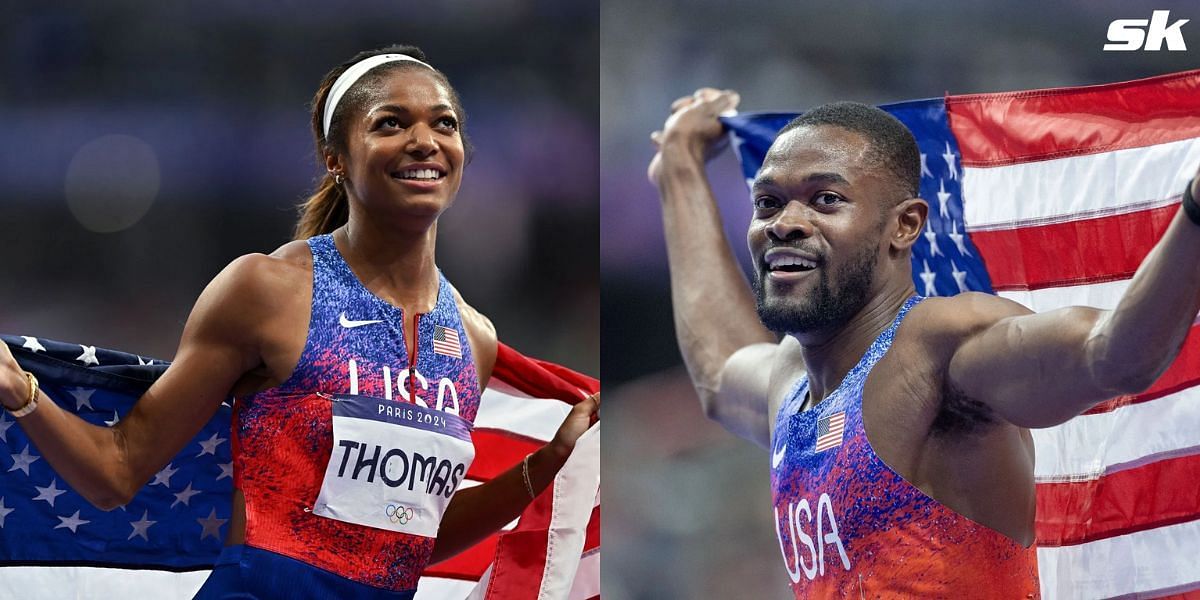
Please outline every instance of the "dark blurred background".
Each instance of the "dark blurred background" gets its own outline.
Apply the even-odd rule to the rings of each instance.
[[[476,152],[456,203],[439,222],[438,264],[470,303],[492,318],[503,341],[531,355],[561,363],[594,376],[599,374],[598,199],[598,33],[596,4],[532,0],[420,3],[373,0],[342,4],[318,0],[169,2],[79,0],[74,2],[6,4],[0,27],[0,194],[0,331],[100,345],[170,360],[187,314],[204,285],[231,259],[248,252],[270,252],[290,239],[296,210],[321,173],[310,132],[308,105],[324,73],[361,50],[402,42],[419,45],[460,92]]]
[[[653,153],[648,134],[663,125],[671,101],[705,85],[739,90],[743,110],[801,110],[833,100],[855,100],[874,104],[952,94],[1007,91],[1113,82],[1200,67],[1200,7],[1192,0],[1069,0],[1065,1],[897,0],[884,3],[861,0],[651,1],[607,0],[601,4],[601,256],[606,436],[617,439],[605,445],[605,600],[677,598],[789,598],[771,513],[767,454],[704,419],[680,361],[673,331],[659,201],[644,173]],[[1154,9],[1171,10],[1170,20],[1193,19],[1182,27],[1188,52],[1102,52],[1108,25],[1114,19],[1148,19]],[[728,151],[710,164],[709,172],[733,248],[744,261],[750,198],[733,156]]]

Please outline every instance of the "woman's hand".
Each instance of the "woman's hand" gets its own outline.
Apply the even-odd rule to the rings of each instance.
[[[551,441],[505,472],[480,485],[456,491],[447,507],[440,525],[432,559],[435,563],[455,555],[519,516],[532,500],[550,486],[572,452],[577,440],[597,421],[600,400],[599,392],[581,401],[573,407]]]
[[[0,340],[0,403],[7,409],[16,409],[23,405],[28,398],[29,386],[28,380],[12,354],[6,343]]]
[[[599,419],[600,394],[596,393],[577,403],[570,411],[548,446],[554,456],[563,461],[570,455],[579,437]]]

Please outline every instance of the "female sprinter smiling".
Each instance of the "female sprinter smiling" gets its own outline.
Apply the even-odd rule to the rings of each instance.
[[[465,116],[455,90],[415,47],[399,46],[360,54],[326,75],[311,107],[315,140],[328,172],[303,209],[295,239],[269,255],[246,255],[232,262],[204,290],[189,317],[174,363],[114,428],[92,426],[49,401],[0,343],[0,398],[58,473],[96,506],[108,509],[125,503],[195,435],[230,394],[236,397],[233,425],[234,494],[232,527],[217,566],[196,597],[412,598],[423,567],[458,552],[512,520],[553,478],[597,413],[598,396],[579,403],[566,418],[552,442],[488,483],[455,493],[474,455],[469,433],[497,353],[497,339],[490,321],[465,303],[436,267],[434,255],[438,218],[458,193],[469,147],[462,129]]]

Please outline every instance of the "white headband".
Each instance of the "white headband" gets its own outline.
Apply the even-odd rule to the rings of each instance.
[[[342,97],[362,76],[375,67],[389,62],[400,61],[410,61],[434,70],[432,66],[416,58],[402,54],[384,54],[368,57],[346,69],[333,83],[327,96],[323,117],[323,135],[328,138],[333,113]]]

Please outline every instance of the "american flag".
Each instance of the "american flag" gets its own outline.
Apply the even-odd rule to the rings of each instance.
[[[462,353],[457,330],[439,325],[436,325],[434,331],[432,341],[434,352],[441,355],[452,357],[458,359],[462,359]]]
[[[913,251],[914,283],[922,295],[949,295],[969,290],[997,293],[1040,313],[1073,304],[1113,309],[1135,271],[1178,210],[1181,194],[1200,164],[1200,70],[1128,82],[1074,88],[946,97],[880,106],[906,124],[916,136],[921,154],[921,196],[930,202],[929,225]],[[1200,591],[1200,485],[1200,335],[1195,324],[1174,363],[1147,392],[1108,401],[1058,427],[1033,430],[1037,502],[1036,531],[1041,589],[1044,598],[1158,597]],[[776,133],[794,114],[739,115],[728,119],[746,178],[752,178]]]
[[[115,597],[190,598],[206,578],[228,532],[233,473],[229,437],[232,409],[226,402],[202,431],[125,506],[105,513],[93,507],[59,478],[12,418],[0,410],[0,468],[0,501],[0,595],[33,598],[110,598]],[[421,579],[417,600],[476,598],[487,600],[540,597],[585,600],[599,596],[599,425],[579,440],[568,464],[516,522],[461,554],[427,569]],[[483,396],[472,436],[477,452],[463,487],[481,484],[514,465],[553,436],[571,404],[598,390],[598,381],[554,364],[531,359],[500,343],[492,378]],[[30,336],[3,336],[21,367],[34,373],[50,399],[96,425],[115,424],[166,367],[168,363],[87,345],[62,343]]]
[[[819,452],[840,446],[843,440],[843,435],[845,423],[845,411],[841,411],[819,418],[817,424],[817,428],[815,444],[815,452]]]
[[[208,568],[221,548],[230,515],[232,471],[229,437],[230,406],[226,403],[193,441],[183,448],[126,506],[105,513],[75,493],[39,454],[22,430],[6,412],[0,415],[0,466],[5,466],[0,495],[0,545],[3,561],[9,564],[88,564],[102,561],[143,565],[147,568],[185,571]],[[34,372],[47,396],[92,424],[110,427],[129,411],[136,394],[166,369],[162,362],[85,345],[60,343],[31,337],[4,337],[24,369]],[[108,386],[93,385],[100,380],[111,382]]]

